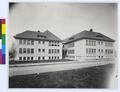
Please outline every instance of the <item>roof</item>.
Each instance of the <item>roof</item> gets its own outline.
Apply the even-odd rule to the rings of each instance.
[[[27,31],[20,33],[14,36],[14,38],[19,39],[26,39],[39,40],[44,40],[53,41],[57,41],[61,42],[62,40],[49,31],[48,30],[44,32],[37,31],[35,32],[36,31],[31,31],[27,30]]]
[[[68,43],[79,40],[84,39],[91,39],[96,40],[107,41],[112,42],[116,41],[102,34],[97,32],[93,32],[91,28],[91,31],[86,31],[86,30],[72,36],[68,38],[63,41],[64,43]]]

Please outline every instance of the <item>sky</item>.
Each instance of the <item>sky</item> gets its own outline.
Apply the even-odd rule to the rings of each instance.
[[[9,49],[15,40],[13,36],[19,33],[23,32],[27,30],[36,31],[40,30],[39,31],[43,32],[47,30],[48,30],[63,40],[67,38],[84,30],[89,30],[92,28],[94,32],[99,32],[115,40],[117,40],[117,4],[109,3],[16,3],[18,4],[12,5],[12,7],[9,13],[9,30],[8,39],[11,41],[8,41],[8,43]]]

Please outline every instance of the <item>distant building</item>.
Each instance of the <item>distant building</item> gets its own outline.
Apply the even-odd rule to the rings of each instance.
[[[60,39],[56,36],[47,30],[48,31],[43,32],[37,31],[38,32],[32,31],[26,31],[16,35],[16,36],[13,37],[16,39],[16,44],[15,42],[16,47],[16,51],[17,51],[15,59],[16,60],[24,61],[29,60],[53,60],[62,59],[62,40]]]
[[[114,57],[114,42],[116,42],[112,39],[102,34],[97,32],[93,32],[93,31],[91,28],[90,31],[83,31],[66,39],[65,39],[63,43],[64,43],[64,54],[66,59],[79,60],[83,61],[88,60],[103,59],[113,59]]]

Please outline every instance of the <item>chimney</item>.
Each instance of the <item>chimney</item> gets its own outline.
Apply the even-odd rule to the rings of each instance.
[[[91,27],[90,32],[93,32],[93,29]]]

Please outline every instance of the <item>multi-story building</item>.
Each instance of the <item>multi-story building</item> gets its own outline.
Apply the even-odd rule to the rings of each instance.
[[[90,31],[83,31],[66,39],[65,39],[63,43],[64,43],[64,50],[65,58],[75,60],[85,61],[85,60],[106,59],[113,59],[114,57],[114,42],[116,42],[112,39],[102,34],[97,32],[93,32],[93,31],[91,28]]]
[[[62,59],[62,40],[60,39],[56,36],[47,30],[48,31],[42,32],[38,31],[34,32],[36,31],[27,31],[20,33],[13,37],[16,39],[16,44],[15,42],[16,48],[16,55],[15,60],[21,60],[19,61],[25,60],[23,61],[30,60],[49,60]]]

